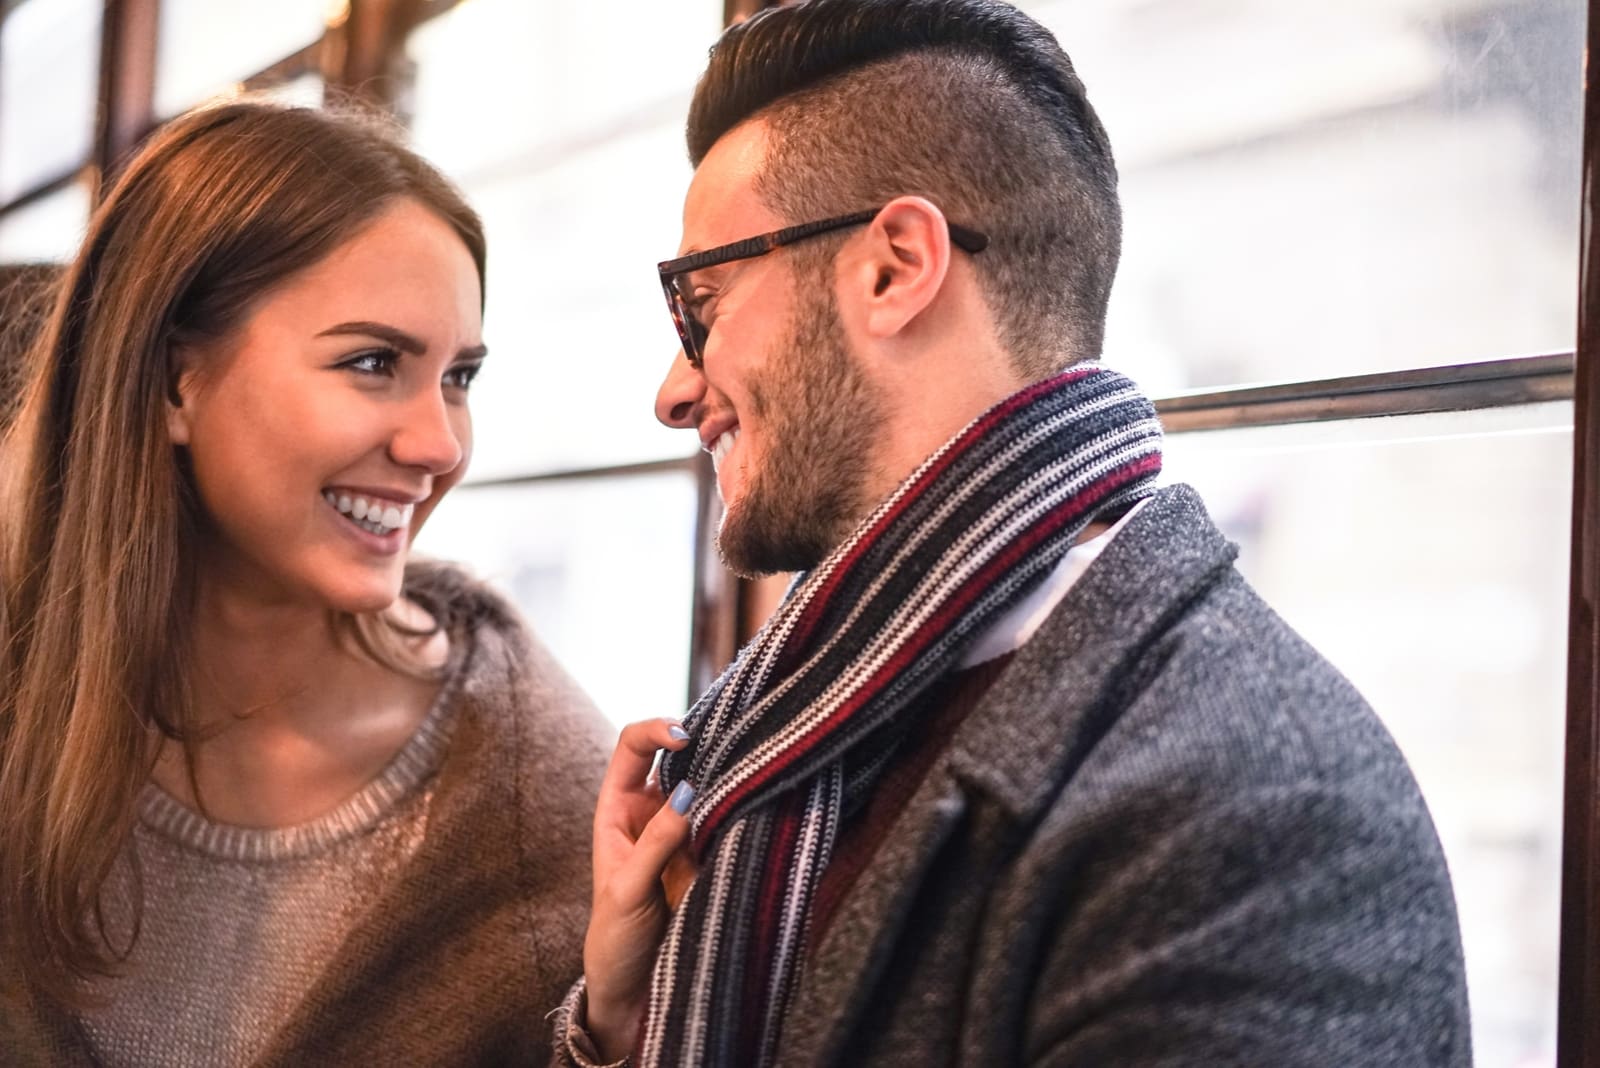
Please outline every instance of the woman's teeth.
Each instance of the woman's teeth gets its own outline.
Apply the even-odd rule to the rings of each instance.
[[[408,503],[401,505],[381,500],[336,493],[331,490],[323,490],[325,500],[356,525],[372,533],[382,536],[408,525],[413,515],[414,505]]]
[[[723,461],[739,437],[739,430],[735,428],[722,434],[715,443],[711,452],[714,470],[719,470]]]

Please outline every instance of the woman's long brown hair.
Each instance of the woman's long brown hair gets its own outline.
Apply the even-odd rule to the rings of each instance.
[[[81,978],[110,971],[118,957],[97,917],[101,891],[131,831],[137,795],[149,779],[159,739],[192,737],[188,658],[200,509],[180,452],[168,440],[165,410],[174,391],[173,345],[225,336],[268,290],[329,254],[398,197],[416,198],[455,227],[484,276],[485,249],[480,221],[449,183],[413,154],[380,119],[240,101],[189,114],[165,126],[137,153],[91,220],[81,251],[62,279],[54,308],[32,353],[31,375],[17,420],[0,446],[0,954],[19,975],[22,993],[68,1005],[80,1003]],[[370,638],[373,620],[357,621],[354,629]]]

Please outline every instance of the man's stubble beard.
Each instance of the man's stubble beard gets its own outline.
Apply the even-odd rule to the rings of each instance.
[[[748,490],[726,509],[718,537],[719,552],[729,568],[745,577],[810,569],[823,560],[859,524],[875,501],[867,498],[875,451],[873,438],[881,424],[883,401],[850,356],[830,287],[820,278],[814,288],[804,286],[789,327],[760,375],[753,375],[749,386],[753,413],[760,417],[766,441],[766,455],[759,469],[749,472]]]

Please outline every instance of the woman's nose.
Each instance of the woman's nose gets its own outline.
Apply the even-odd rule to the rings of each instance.
[[[390,442],[389,454],[396,463],[406,466],[421,468],[436,476],[451,472],[461,463],[464,456],[464,434],[456,422],[466,417],[464,408],[458,415],[437,391],[430,391],[405,407],[404,415]]]

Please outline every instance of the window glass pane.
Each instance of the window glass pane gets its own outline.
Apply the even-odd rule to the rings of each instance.
[[[270,87],[256,90],[257,95],[289,105],[301,107],[319,107],[324,103],[325,88],[322,76],[317,73],[307,73]]]
[[[1257,381],[1314,378],[1571,349],[1574,343],[1584,7],[1580,0],[1354,0],[1336,5],[1273,0],[1104,0],[1021,0],[1021,5],[1054,30],[1084,78],[1118,155],[1125,216],[1125,255],[1112,298],[1106,357],[1156,392]]]
[[[721,0],[536,5],[520,0],[474,0],[421,27],[409,45],[417,70],[413,112],[414,146],[458,180],[486,221],[490,240],[486,340],[493,352],[475,408],[481,450],[475,473],[481,477],[673,457],[692,451],[695,443],[656,424],[651,416],[654,392],[678,344],[655,277],[654,264],[677,250],[683,194],[690,176],[682,136],[690,92],[721,23]],[[494,137],[463,116],[495,114]]]
[[[1572,435],[1570,403],[1496,411],[1179,435],[1168,438],[1166,479],[1196,485],[1221,526],[1240,544],[1240,568],[1280,613],[1351,678],[1388,725],[1416,773],[1433,814],[1449,861],[1460,913],[1473,1015],[1475,1059],[1484,1068],[1523,1068],[1554,1064]]]
[[[13,198],[87,162],[91,148],[97,100],[102,4],[97,0],[27,0],[7,13],[0,23],[0,201]]]
[[[89,213],[89,193],[86,184],[80,181],[0,216],[0,263],[63,262],[75,256],[84,233]]]
[[[159,30],[155,107],[158,116],[169,117],[230,88],[321,38],[325,19],[334,6],[327,0],[275,0],[271,4],[250,0],[162,0]]]
[[[693,476],[688,471],[506,487],[460,487],[445,501],[417,538],[420,554],[461,561],[512,599],[545,642],[611,720],[618,725],[652,716],[681,716],[686,708],[693,581],[693,539],[696,493]]]

